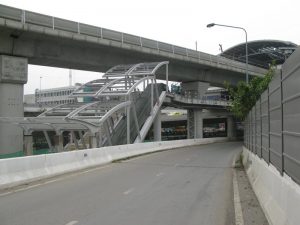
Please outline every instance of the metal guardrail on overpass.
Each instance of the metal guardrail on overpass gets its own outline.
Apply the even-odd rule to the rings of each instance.
[[[245,71],[246,67],[245,64],[219,56],[216,56],[186,48],[146,38],[125,33],[94,26],[50,16],[24,10],[3,5],[0,5],[0,18],[4,18],[20,22],[24,25],[34,25],[43,26],[55,30],[60,30],[78,34],[81,34],[107,40],[120,42],[122,44],[126,44],[143,47],[156,50],[159,52],[164,52],[182,56],[202,61],[207,62],[207,65],[212,65],[217,63],[220,66],[229,66],[236,69]],[[265,73],[264,69],[249,65],[248,69],[250,74],[255,75],[261,75]]]
[[[228,107],[231,105],[231,101],[223,100],[217,100],[209,99],[205,96],[200,97],[192,96],[187,96],[178,94],[168,93],[167,96],[168,97],[172,98],[172,100],[180,103],[189,104],[201,105],[214,106],[224,107]]]

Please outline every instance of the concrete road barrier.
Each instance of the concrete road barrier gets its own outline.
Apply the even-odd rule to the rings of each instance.
[[[34,181],[55,176],[66,173],[84,169],[91,167],[103,165],[113,161],[157,151],[172,149],[189,146],[205,144],[228,141],[228,138],[210,138],[208,139],[193,139],[172,141],[154,142],[134,144],[114,146],[74,151],[49,154],[6,159],[0,159],[0,189],[8,188]]]
[[[300,186],[296,183],[288,176],[285,174],[282,176],[276,168],[270,164],[269,166],[265,161],[254,154],[244,147],[243,150],[243,163],[246,169],[247,174],[254,191],[263,209],[268,220],[270,225],[300,225],[300,215],[299,211],[300,207]]]

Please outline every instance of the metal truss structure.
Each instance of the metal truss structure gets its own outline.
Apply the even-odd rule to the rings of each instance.
[[[35,131],[42,131],[44,134],[50,149],[53,151],[64,151],[71,144],[75,145],[76,149],[83,148],[99,147],[109,145],[136,143],[143,141],[155,118],[160,109],[166,95],[165,85],[160,85],[156,83],[156,72],[165,66],[166,80],[168,84],[168,61],[164,62],[159,62],[143,63],[128,65],[119,65],[112,68],[105,73],[101,79],[91,81],[83,85],[74,91],[69,97],[77,99],[76,103],[70,103],[59,105],[44,112],[37,117],[12,118],[6,117],[0,118],[0,122],[9,123],[13,123],[23,128],[25,136],[30,136]],[[63,132],[69,132],[71,137],[68,143],[64,145]],[[56,140],[53,141],[49,136],[50,131],[55,132]],[[86,138],[89,140],[87,144]]]

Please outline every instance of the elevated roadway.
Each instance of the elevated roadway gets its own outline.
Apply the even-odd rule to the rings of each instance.
[[[16,224],[29,225],[35,224],[52,225],[90,225],[94,224],[117,225],[143,225],[158,224],[169,225],[196,224],[215,225],[234,224],[234,220],[232,192],[232,164],[234,155],[240,151],[242,143],[234,142],[225,142],[206,145],[182,148],[153,154],[129,160],[111,164],[107,166],[49,180],[45,183],[37,183],[30,187],[9,194],[5,193],[0,193],[0,211],[1,225],[12,225]]]
[[[169,72],[170,80],[183,82],[194,81],[202,81],[211,83],[213,85],[223,85],[225,79],[232,84],[236,84],[240,80],[245,80],[246,67],[244,63],[237,62],[220,56],[216,56],[162,42],[94,26],[66,20],[10,7],[0,5],[0,54],[23,57],[28,58],[28,63],[38,65],[59,67],[102,72],[115,65],[152,61],[170,61]],[[267,71],[261,68],[249,65],[249,74],[261,76]],[[162,74],[158,79],[166,79]]]

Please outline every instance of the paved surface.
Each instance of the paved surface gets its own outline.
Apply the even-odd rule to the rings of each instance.
[[[237,174],[237,178],[239,189],[240,198],[244,223],[246,225],[269,225],[269,224],[264,214],[256,196],[247,177],[247,175],[244,169],[245,168],[237,168],[236,170]]]
[[[179,149],[157,153],[121,162],[111,164],[105,167],[70,176],[65,176],[63,180],[53,181],[11,194],[0,196],[0,225],[72,225],[76,224],[89,225],[93,224],[114,225],[191,225],[195,224],[212,225],[234,224],[234,216],[232,196],[232,163],[234,155],[241,150],[241,143],[236,142],[220,143]]]

